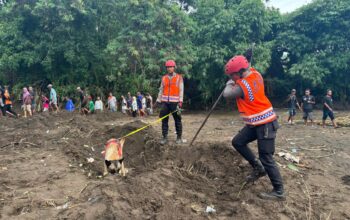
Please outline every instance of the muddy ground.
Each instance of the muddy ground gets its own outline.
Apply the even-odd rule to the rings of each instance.
[[[141,121],[126,117],[120,114],[107,113],[85,117],[75,113],[60,113],[47,115],[39,114],[29,119],[0,118],[0,219],[350,219],[350,127],[345,127],[335,130],[329,126],[324,129],[319,126],[313,127],[306,127],[299,123],[295,125],[282,124],[278,134],[276,152],[288,152],[301,158],[301,165],[297,166],[298,172],[287,167],[291,163],[276,155],[285,183],[285,187],[289,195],[285,202],[267,202],[256,197],[259,192],[272,189],[267,177],[262,178],[253,185],[242,187],[245,177],[250,170],[249,166],[232,148],[230,144],[232,137],[243,126],[238,116],[230,113],[215,113],[209,120],[194,146],[189,149],[188,144],[204,118],[204,113],[184,113],[183,118],[185,144],[178,146],[174,144],[175,137],[172,118],[171,121],[170,143],[165,146],[159,146],[160,128],[159,124],[128,138],[125,144],[125,162],[128,173],[126,177],[115,175],[101,177],[103,169],[103,159],[101,153],[104,144],[109,138],[119,137],[157,118],[155,116],[146,118]],[[216,213],[205,213],[207,206],[214,207]],[[281,118],[285,118],[285,111],[280,111]],[[250,145],[256,152],[256,142]],[[95,160],[91,163],[87,162],[89,157]],[[349,115],[346,111],[338,115]],[[321,117],[318,111],[316,117]]]

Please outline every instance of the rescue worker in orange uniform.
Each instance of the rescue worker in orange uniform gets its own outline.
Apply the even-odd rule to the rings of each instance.
[[[179,144],[183,143],[182,138],[182,130],[181,113],[180,111],[174,112],[180,108],[182,108],[184,89],[183,79],[181,75],[175,72],[176,64],[174,60],[168,60],[165,64],[166,69],[168,73],[162,77],[161,83],[157,100],[157,103],[161,103],[161,109],[159,117],[163,117],[170,113],[175,112],[172,114],[175,122],[176,131],[177,135],[176,143]],[[162,133],[163,137],[160,143],[165,145],[168,141],[167,137],[168,135],[168,125],[169,117],[162,120]]]
[[[227,83],[223,94],[226,99],[236,99],[238,109],[246,126],[233,138],[232,143],[233,147],[248,161],[253,168],[251,174],[247,176],[246,182],[250,183],[255,181],[267,174],[272,184],[273,188],[272,192],[260,193],[259,197],[263,199],[274,200],[284,200],[285,196],[282,178],[278,168],[273,158],[275,150],[275,141],[277,130],[279,127],[276,114],[269,100],[266,96],[264,90],[264,82],[260,73],[249,65],[249,61],[253,52],[251,50],[247,57],[241,55],[235,56],[228,61],[225,67],[225,73],[231,78]],[[257,158],[249,148],[247,144],[254,141],[257,140],[259,158]]]

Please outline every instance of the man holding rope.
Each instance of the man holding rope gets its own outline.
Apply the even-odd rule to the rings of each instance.
[[[241,55],[235,56],[229,60],[225,67],[225,72],[230,78],[226,85],[223,95],[226,99],[236,99],[238,109],[246,125],[232,140],[233,147],[248,161],[253,168],[252,173],[246,178],[246,183],[251,183],[266,175],[268,175],[273,186],[273,190],[268,193],[263,193],[259,194],[259,198],[270,200],[285,200],[285,196],[282,179],[278,168],[273,158],[275,150],[275,140],[278,127],[277,117],[269,100],[265,95],[263,78],[259,72],[250,66],[249,61],[252,56],[252,50],[247,50],[246,57]],[[259,158],[257,158],[249,148],[247,144],[257,139]]]
[[[176,143],[179,144],[183,143],[182,138],[182,131],[181,112],[176,110],[182,108],[184,89],[183,79],[181,75],[175,72],[176,64],[174,60],[169,60],[164,64],[167,70],[167,74],[162,77],[161,83],[157,100],[157,103],[162,103],[160,114],[160,119],[173,111],[173,116],[175,123],[177,138]],[[168,125],[169,117],[165,117],[162,121],[162,133],[163,137],[160,143],[163,145],[167,143],[168,141],[167,137],[168,133]]]

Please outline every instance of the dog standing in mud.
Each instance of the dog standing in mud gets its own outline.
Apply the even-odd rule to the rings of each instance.
[[[104,171],[103,175],[105,176],[109,173],[113,174],[117,172],[123,176],[125,176],[126,172],[126,168],[125,170],[123,159],[124,161],[123,154],[123,147],[125,140],[126,139],[120,139],[122,140],[116,139],[112,139],[108,140],[105,146],[105,151],[101,152],[103,153],[105,158],[104,165]]]

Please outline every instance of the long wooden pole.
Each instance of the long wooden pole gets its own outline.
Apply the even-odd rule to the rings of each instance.
[[[191,142],[189,146],[193,146],[192,145],[196,139],[201,130],[207,121],[213,111],[217,105],[223,95],[224,91],[225,90],[223,90],[220,95],[217,99],[216,101],[207,115],[205,119],[196,133]]]

